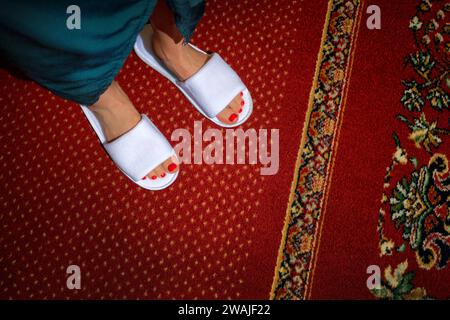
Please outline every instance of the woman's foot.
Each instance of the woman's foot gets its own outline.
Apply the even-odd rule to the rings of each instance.
[[[106,91],[102,94],[97,102],[89,108],[95,115],[102,127],[102,129],[108,142],[112,141],[136,126],[140,120],[141,116],[118,83],[114,81]],[[178,159],[175,157],[171,157],[162,163],[143,178],[149,178],[155,180],[159,177],[165,177],[167,173],[173,173],[177,171],[179,166]]]
[[[179,80],[183,81],[189,78],[197,72],[208,60],[209,56],[198,51],[187,45],[183,45],[183,39],[177,29],[173,19],[173,15],[167,7],[162,1],[158,1],[158,3],[152,22],[154,32],[152,38],[153,51],[173,73],[177,76]],[[243,107],[242,93],[232,100],[229,105],[222,110],[216,117],[225,124],[232,124],[238,121],[239,115],[242,111]]]

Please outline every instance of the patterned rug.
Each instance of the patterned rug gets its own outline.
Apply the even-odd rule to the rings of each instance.
[[[271,0],[207,0],[206,13],[194,35],[193,42],[205,49],[218,52],[234,67],[251,91],[254,101],[255,112],[242,129],[268,129],[279,129],[280,165],[277,175],[261,176],[261,163],[228,165],[184,164],[176,183],[164,192],[148,192],[137,187],[119,172],[104,152],[78,106],[54,96],[34,83],[14,77],[4,70],[0,72],[0,263],[0,298],[47,299],[249,299],[254,298],[265,299],[269,296],[296,154],[322,32],[327,6],[326,2],[281,0],[276,3]],[[175,88],[131,53],[118,78],[119,82],[141,112],[145,112],[168,137],[177,129],[185,129],[194,134],[194,121],[199,121],[203,130],[217,127],[203,118]],[[69,265],[78,265],[81,272],[81,290],[69,290],[66,285]]]
[[[370,29],[366,23],[373,12],[366,1],[330,0],[322,43],[301,142],[272,291],[272,299],[450,299],[450,233],[450,174],[448,161],[450,153],[450,72],[450,3],[446,1],[377,1],[381,14],[381,29]]]
[[[398,1],[380,0],[381,29],[368,29],[369,3],[363,0],[295,1],[208,0],[206,13],[192,41],[207,50],[218,51],[238,72],[252,93],[256,110],[242,129],[279,129],[279,170],[275,176],[260,175],[261,164],[184,164],[177,182],[166,191],[153,193],[139,189],[116,169],[104,152],[78,106],[57,97],[33,83],[0,70],[0,299],[380,299],[450,298],[449,245],[450,202],[449,43],[450,4],[445,1],[411,0]],[[201,117],[175,88],[146,66],[132,52],[117,79],[140,111],[146,113],[168,137],[180,127],[194,135],[194,121],[200,121],[202,130],[216,127]],[[66,286],[68,266],[77,264],[81,271],[81,290],[71,290]]]

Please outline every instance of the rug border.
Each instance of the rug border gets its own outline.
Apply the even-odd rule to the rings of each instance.
[[[270,299],[274,301],[276,293],[276,288],[279,281],[279,272],[284,254],[287,235],[291,218],[291,209],[294,199],[296,189],[298,185],[300,167],[302,163],[302,156],[305,145],[315,99],[315,93],[319,78],[321,69],[324,52],[324,47],[330,26],[330,20],[334,4],[334,0],[329,0],[324,24],[323,28],[321,41],[317,58],[314,75],[309,97],[308,105],[303,126],[300,144],[297,155],[286,211],[283,227],[272,284],[270,292]],[[324,186],[325,192],[321,204],[326,204],[330,184],[332,177],[332,171],[328,171],[329,168],[333,169],[339,142],[338,142],[343,121],[343,115],[345,111],[346,100],[354,58],[354,53],[356,49],[356,44],[359,33],[365,1],[360,0],[358,6],[355,22],[352,31],[355,35],[351,41],[350,50],[351,50],[345,76],[346,82],[342,97],[342,107],[338,121],[335,135],[332,143],[333,153],[327,168],[328,173]],[[322,229],[323,221],[323,214],[322,217],[318,222],[317,228],[315,232],[317,239],[313,244],[312,248],[311,267],[309,277],[313,278],[317,257],[314,253],[319,249],[320,243],[320,233]],[[306,283],[303,298],[310,298],[311,291],[309,283]]]
[[[326,38],[333,5],[333,0],[328,0],[327,8],[324,25],[323,26],[321,41],[318,55],[316,59],[316,64],[312,84],[310,91],[308,105],[303,126],[300,144],[298,151],[293,175],[291,185],[290,192],[285,215],[282,233],[282,237],[280,241],[272,285],[270,292],[270,298],[272,301],[275,297],[275,292],[276,286],[279,280],[279,270],[281,266],[282,259],[284,252],[284,244],[286,240],[290,217],[290,209],[294,199],[295,192],[299,177],[298,174],[302,158],[302,154],[306,141],[308,128],[314,102],[315,89],[317,85],[319,77],[319,73],[323,56],[323,48]]]
[[[312,292],[312,288],[314,281],[315,271],[317,263],[318,254],[320,247],[322,236],[322,229],[326,215],[329,191],[331,186],[331,182],[333,177],[335,162],[335,158],[337,157],[342,126],[344,121],[348,95],[348,93],[350,86],[356,50],[357,50],[357,41],[359,36],[363,11],[364,5],[364,0],[360,0],[360,6],[353,30],[354,37],[351,42],[351,50],[349,60],[349,66],[345,77],[346,81],[344,84],[345,87],[343,91],[342,99],[342,106],[340,115],[337,126],[336,135],[333,144],[333,150],[332,157],[329,164],[329,173],[326,184],[326,189],[323,201],[323,210],[317,231],[316,232],[317,236],[316,245],[312,252],[311,267],[309,277],[310,281],[305,286],[305,295],[306,299],[311,299]]]

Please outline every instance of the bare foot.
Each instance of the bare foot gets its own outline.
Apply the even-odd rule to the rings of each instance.
[[[176,42],[166,33],[155,28],[152,39],[153,51],[178,78],[179,80],[183,81],[189,78],[197,72],[208,60],[209,56],[198,51],[187,45],[182,45],[182,41]],[[229,124],[237,122],[243,107],[242,93],[235,97],[217,116],[218,119],[224,123]]]
[[[97,102],[89,108],[95,115],[102,127],[102,129],[108,142],[113,140],[135,127],[141,119],[141,116],[125,93],[116,81],[113,81],[109,88],[102,94]],[[149,178],[155,180],[159,177],[165,177],[167,173],[173,173],[179,170],[178,158],[174,157],[166,159],[166,160],[150,172],[142,179]]]

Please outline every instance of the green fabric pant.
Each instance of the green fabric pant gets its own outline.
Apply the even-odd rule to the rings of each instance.
[[[147,22],[156,4],[156,0],[109,0],[105,1],[73,0],[0,0],[0,54],[2,58],[20,70],[26,75],[61,97],[86,105],[94,104],[111,83],[119,71],[132,48],[138,34]],[[169,6],[174,13],[177,26],[187,42],[204,12],[204,2],[200,0],[166,0]],[[73,12],[66,9],[74,4],[80,8],[80,29],[69,29],[66,24]]]

